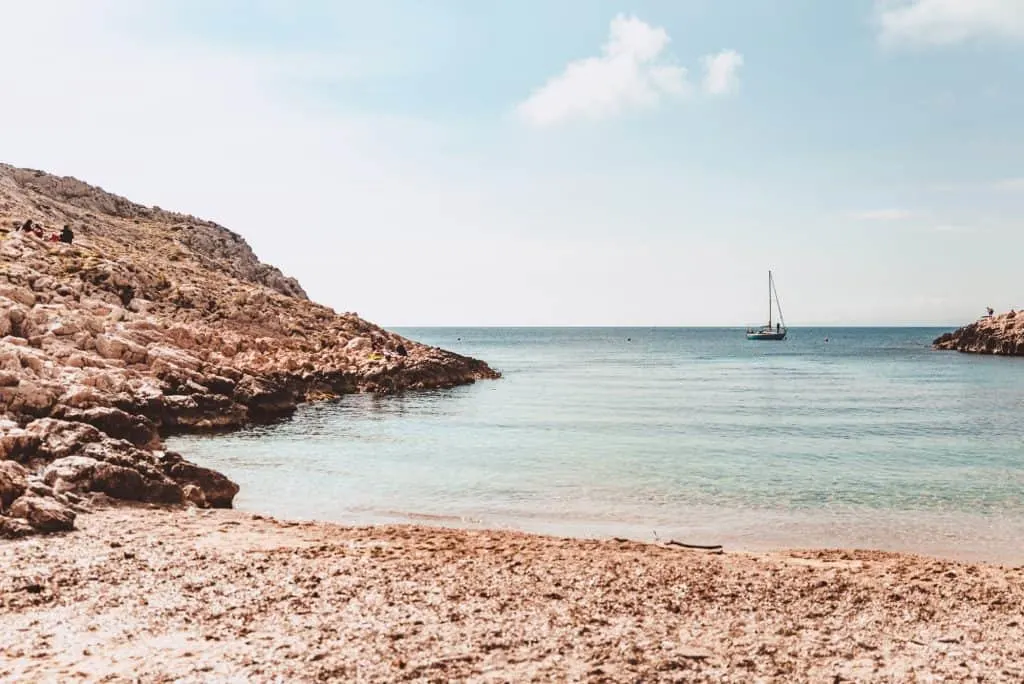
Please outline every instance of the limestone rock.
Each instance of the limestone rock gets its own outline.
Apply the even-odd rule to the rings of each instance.
[[[114,335],[102,334],[96,336],[95,341],[96,351],[104,358],[124,361],[128,363],[143,363],[147,357],[147,350],[142,346],[124,337]]]
[[[24,493],[27,487],[28,473],[22,465],[10,460],[0,460],[0,512],[5,510],[18,498]]]
[[[186,487],[191,485],[199,488],[203,495],[204,502],[213,508],[231,508],[234,496],[240,491],[238,485],[220,473],[209,469],[198,466],[184,459],[181,455],[174,452],[169,452],[164,456],[163,467],[164,472],[176,482],[185,483]]]
[[[413,342],[375,326],[352,313],[341,314],[310,301],[297,282],[259,260],[240,236],[211,221],[136,204],[77,180],[0,164],[0,365],[0,462],[6,462],[0,504],[21,502],[20,509],[37,521],[30,524],[0,515],[0,534],[10,536],[69,524],[55,512],[64,497],[97,493],[125,499],[229,507],[239,487],[222,475],[161,451],[160,435],[175,431],[223,430],[290,415],[300,403],[357,391],[392,393],[409,389],[446,387],[498,376],[483,362]],[[48,243],[26,233],[1,230],[27,219],[74,228],[74,244]],[[24,489],[16,474],[28,473]]]
[[[76,514],[70,508],[53,499],[32,495],[23,495],[12,503],[8,511],[9,516],[26,520],[32,528],[41,532],[49,532],[64,531],[73,529]]]
[[[96,406],[87,409],[67,408],[58,412],[57,416],[66,421],[85,423],[94,427],[113,438],[126,440],[138,447],[153,449],[158,448],[161,442],[155,424],[145,416],[128,413],[117,408]]]
[[[1024,316],[1012,310],[1004,314],[985,316],[977,321],[952,332],[944,334],[934,340],[933,345],[937,350],[954,350],[967,353],[1002,355],[1024,355]]]
[[[0,515],[0,538],[13,539],[28,536],[37,532],[26,520]]]

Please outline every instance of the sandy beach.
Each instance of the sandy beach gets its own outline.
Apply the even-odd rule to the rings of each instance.
[[[500,531],[460,530],[414,526],[348,528],[325,523],[281,521],[238,511],[103,505],[79,518],[76,532],[5,542],[0,548],[4,641],[0,666],[2,681],[729,681],[1020,681],[1024,676],[1024,569],[869,551],[797,551],[771,554],[719,553],[628,541],[567,539]]]

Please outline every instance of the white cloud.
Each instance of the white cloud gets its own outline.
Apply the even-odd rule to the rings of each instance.
[[[716,54],[703,57],[702,61],[705,69],[704,88],[707,93],[714,95],[722,95],[734,92],[739,88],[739,78],[738,71],[744,61],[743,56],[734,50],[724,50]]]
[[[892,44],[907,44],[933,46],[950,45],[974,39],[991,38],[1017,40],[1024,40],[1024,0],[876,0],[882,41]]]
[[[570,63],[562,73],[552,78],[517,107],[517,113],[527,122],[536,126],[548,126],[574,119],[601,119],[611,117],[627,110],[655,107],[664,99],[681,97],[689,90],[685,68],[670,62],[663,54],[670,40],[665,29],[654,27],[637,18],[620,15],[611,21],[609,40],[603,47],[601,56],[582,59]]]
[[[852,217],[858,220],[867,221],[885,222],[902,221],[915,217],[915,213],[907,210],[890,208],[890,209],[871,210],[853,213]]]

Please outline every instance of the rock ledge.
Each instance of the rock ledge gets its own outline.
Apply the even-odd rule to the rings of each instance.
[[[975,322],[951,332],[944,334],[933,341],[934,348],[942,350],[954,350],[966,353],[1016,356],[1024,354],[1024,312],[1011,311],[1003,314],[986,316]]]

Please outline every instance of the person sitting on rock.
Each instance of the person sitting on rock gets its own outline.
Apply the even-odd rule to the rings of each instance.
[[[47,240],[49,242],[59,242],[60,240],[60,236],[56,233],[51,233],[51,234]]]
[[[74,238],[74,234],[72,230],[69,225],[65,225],[62,230],[60,234],[60,241],[64,243],[71,244]]]
[[[21,228],[22,231],[27,232],[31,232],[33,229],[33,227],[31,219],[27,219],[24,223]]]
[[[33,233],[36,237],[40,239],[44,239],[44,231],[43,226],[37,223],[33,225]]]

